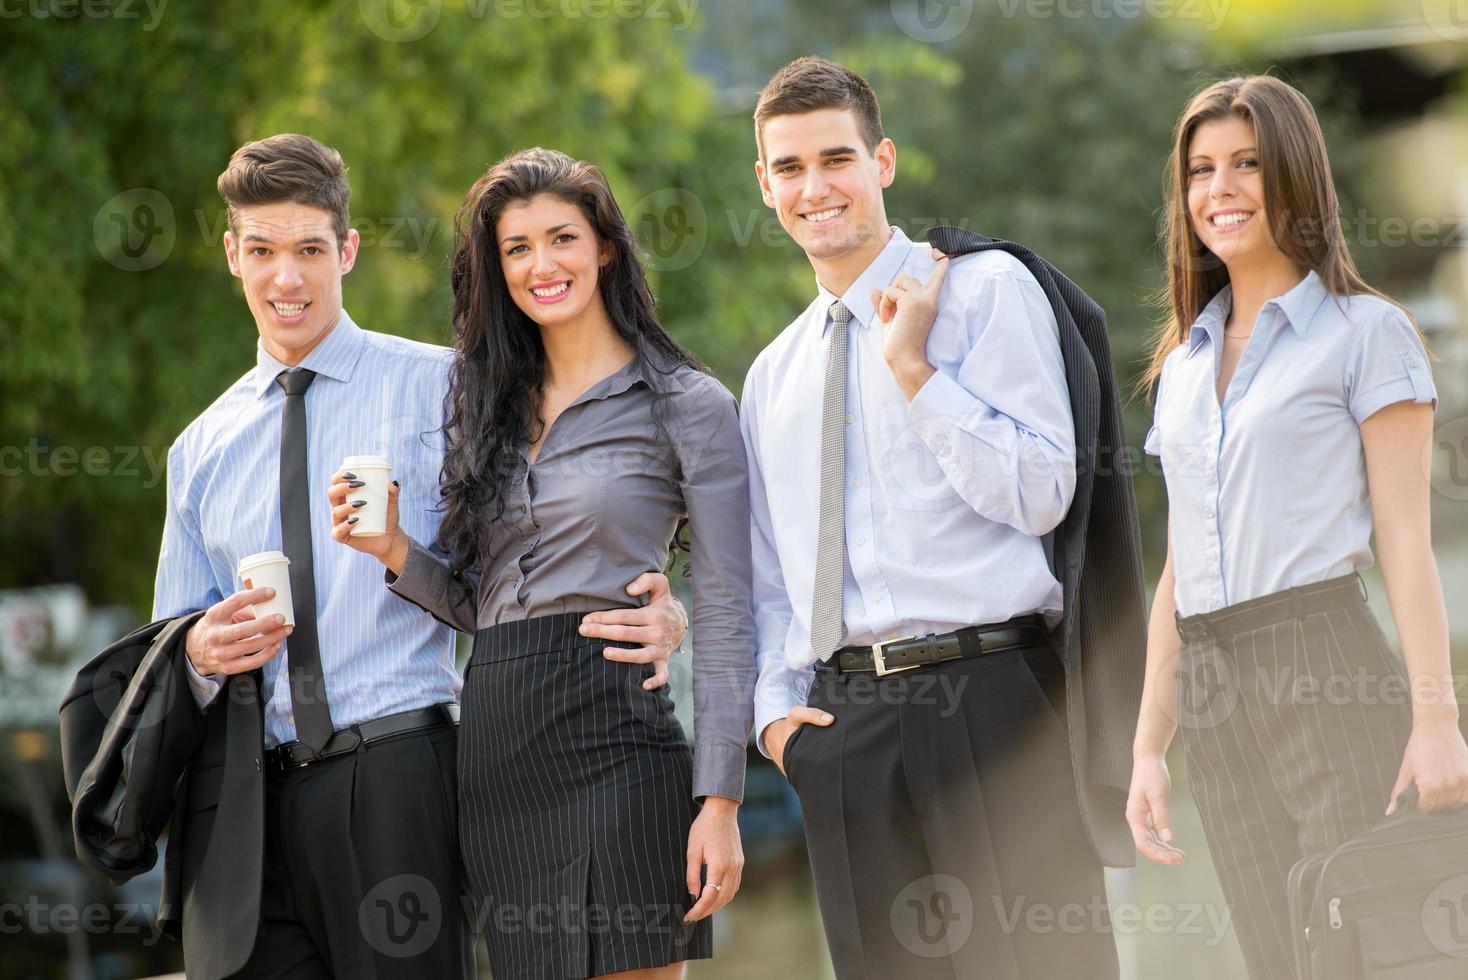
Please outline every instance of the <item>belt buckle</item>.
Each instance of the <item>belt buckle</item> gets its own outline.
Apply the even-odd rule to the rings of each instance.
[[[875,670],[878,677],[913,669],[924,665],[920,664],[913,664],[901,667],[889,668],[885,665],[884,649],[887,645],[916,639],[915,634],[875,643],[872,646],[872,653]]]

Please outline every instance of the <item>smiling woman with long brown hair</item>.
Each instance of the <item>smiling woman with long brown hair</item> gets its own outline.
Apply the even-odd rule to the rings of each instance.
[[[1468,759],[1451,682],[1445,607],[1430,540],[1428,458],[1435,394],[1427,352],[1407,311],[1361,280],[1347,248],[1323,139],[1313,109],[1299,91],[1268,75],[1218,81],[1196,95],[1179,119],[1166,192],[1167,309],[1144,381],[1157,383],[1155,418],[1145,449],[1161,458],[1169,502],[1168,549],[1152,612],[1128,816],[1138,848],[1154,861],[1181,863],[1168,816],[1170,780],[1163,757],[1178,728],[1210,849],[1252,978],[1274,980],[1295,977],[1285,882],[1296,860],[1332,848],[1374,825],[1410,784],[1419,789],[1421,810],[1468,803]],[[1406,663],[1392,651],[1365,601],[1360,571],[1373,563],[1372,532]]]

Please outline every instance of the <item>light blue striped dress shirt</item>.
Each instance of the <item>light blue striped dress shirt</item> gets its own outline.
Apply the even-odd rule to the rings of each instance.
[[[831,324],[828,309],[839,298],[851,312],[848,344],[843,645],[1000,622],[1034,612],[1056,622],[1062,610],[1062,590],[1048,564],[1048,535],[1067,514],[1075,489],[1075,438],[1057,322],[1043,290],[1021,262],[998,250],[952,259],[925,352],[936,372],[909,403],[883,357],[884,329],[869,298],[873,288],[884,289],[903,273],[925,282],[935,269],[930,247],[895,228],[886,246],[840,298],[817,282],[814,302],[756,358],[745,383],[740,417],[750,469],[751,527],[759,674],[756,692],[756,733],[806,700],[815,670],[809,632],[819,521],[821,406]]]
[[[1168,497],[1177,610],[1183,616],[1204,613],[1297,586],[1312,584],[1370,567],[1373,523],[1359,425],[1378,410],[1397,401],[1437,403],[1427,355],[1414,326],[1397,306],[1373,296],[1332,297],[1313,271],[1290,290],[1263,306],[1220,405],[1216,388],[1232,291],[1226,286],[1202,311],[1184,341],[1164,362],[1146,451],[1161,458]]]
[[[312,541],[320,651],[333,723],[337,729],[377,717],[457,700],[460,683],[454,664],[453,631],[384,587],[378,561],[331,540],[327,487],[345,457],[387,451],[401,486],[400,523],[416,541],[433,541],[441,515],[434,511],[443,452],[440,428],[452,351],[360,329],[344,310],[338,323],[300,365],[318,374],[306,394]],[[280,549],[279,454],[284,393],[274,378],[286,368],[260,347],[255,368],[243,376],[185,429],[168,452],[167,513],[155,588],[154,619],[206,608],[242,588],[235,571],[240,559],[255,552]],[[296,739],[286,668],[291,651],[287,648],[263,668],[267,700],[264,719],[266,747]],[[194,676],[196,695],[204,700],[219,689],[216,681]],[[384,377],[390,394],[384,405]]]

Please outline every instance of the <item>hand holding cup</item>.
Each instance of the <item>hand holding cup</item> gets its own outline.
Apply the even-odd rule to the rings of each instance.
[[[231,675],[251,671],[263,665],[280,652],[283,642],[293,629],[281,613],[268,613],[257,618],[255,604],[266,606],[277,596],[275,589],[262,587],[239,591],[213,605],[190,629],[186,637],[186,653],[199,675]]]
[[[398,503],[400,488],[395,480],[386,485],[384,533],[364,536],[353,533],[360,520],[360,512],[367,504],[367,499],[359,492],[367,485],[353,471],[344,471],[336,473],[328,490],[328,499],[332,506],[332,536],[335,540],[363,553],[373,556],[385,564],[395,551],[406,551],[406,536],[398,525]]]

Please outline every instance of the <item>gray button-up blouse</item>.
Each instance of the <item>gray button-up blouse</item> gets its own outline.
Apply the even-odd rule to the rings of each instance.
[[[481,568],[455,576],[442,555],[414,540],[400,576],[386,575],[391,589],[465,634],[502,623],[550,615],[638,606],[624,587],[645,571],[664,569],[678,521],[688,517],[693,592],[694,794],[742,799],[747,739],[753,720],[754,646],[746,459],[733,395],[713,377],[683,365],[666,375],[634,360],[584,393],[554,420],[532,465],[523,445],[503,518],[494,523]],[[661,415],[667,439],[660,438],[653,416],[654,384],[665,393]]]

